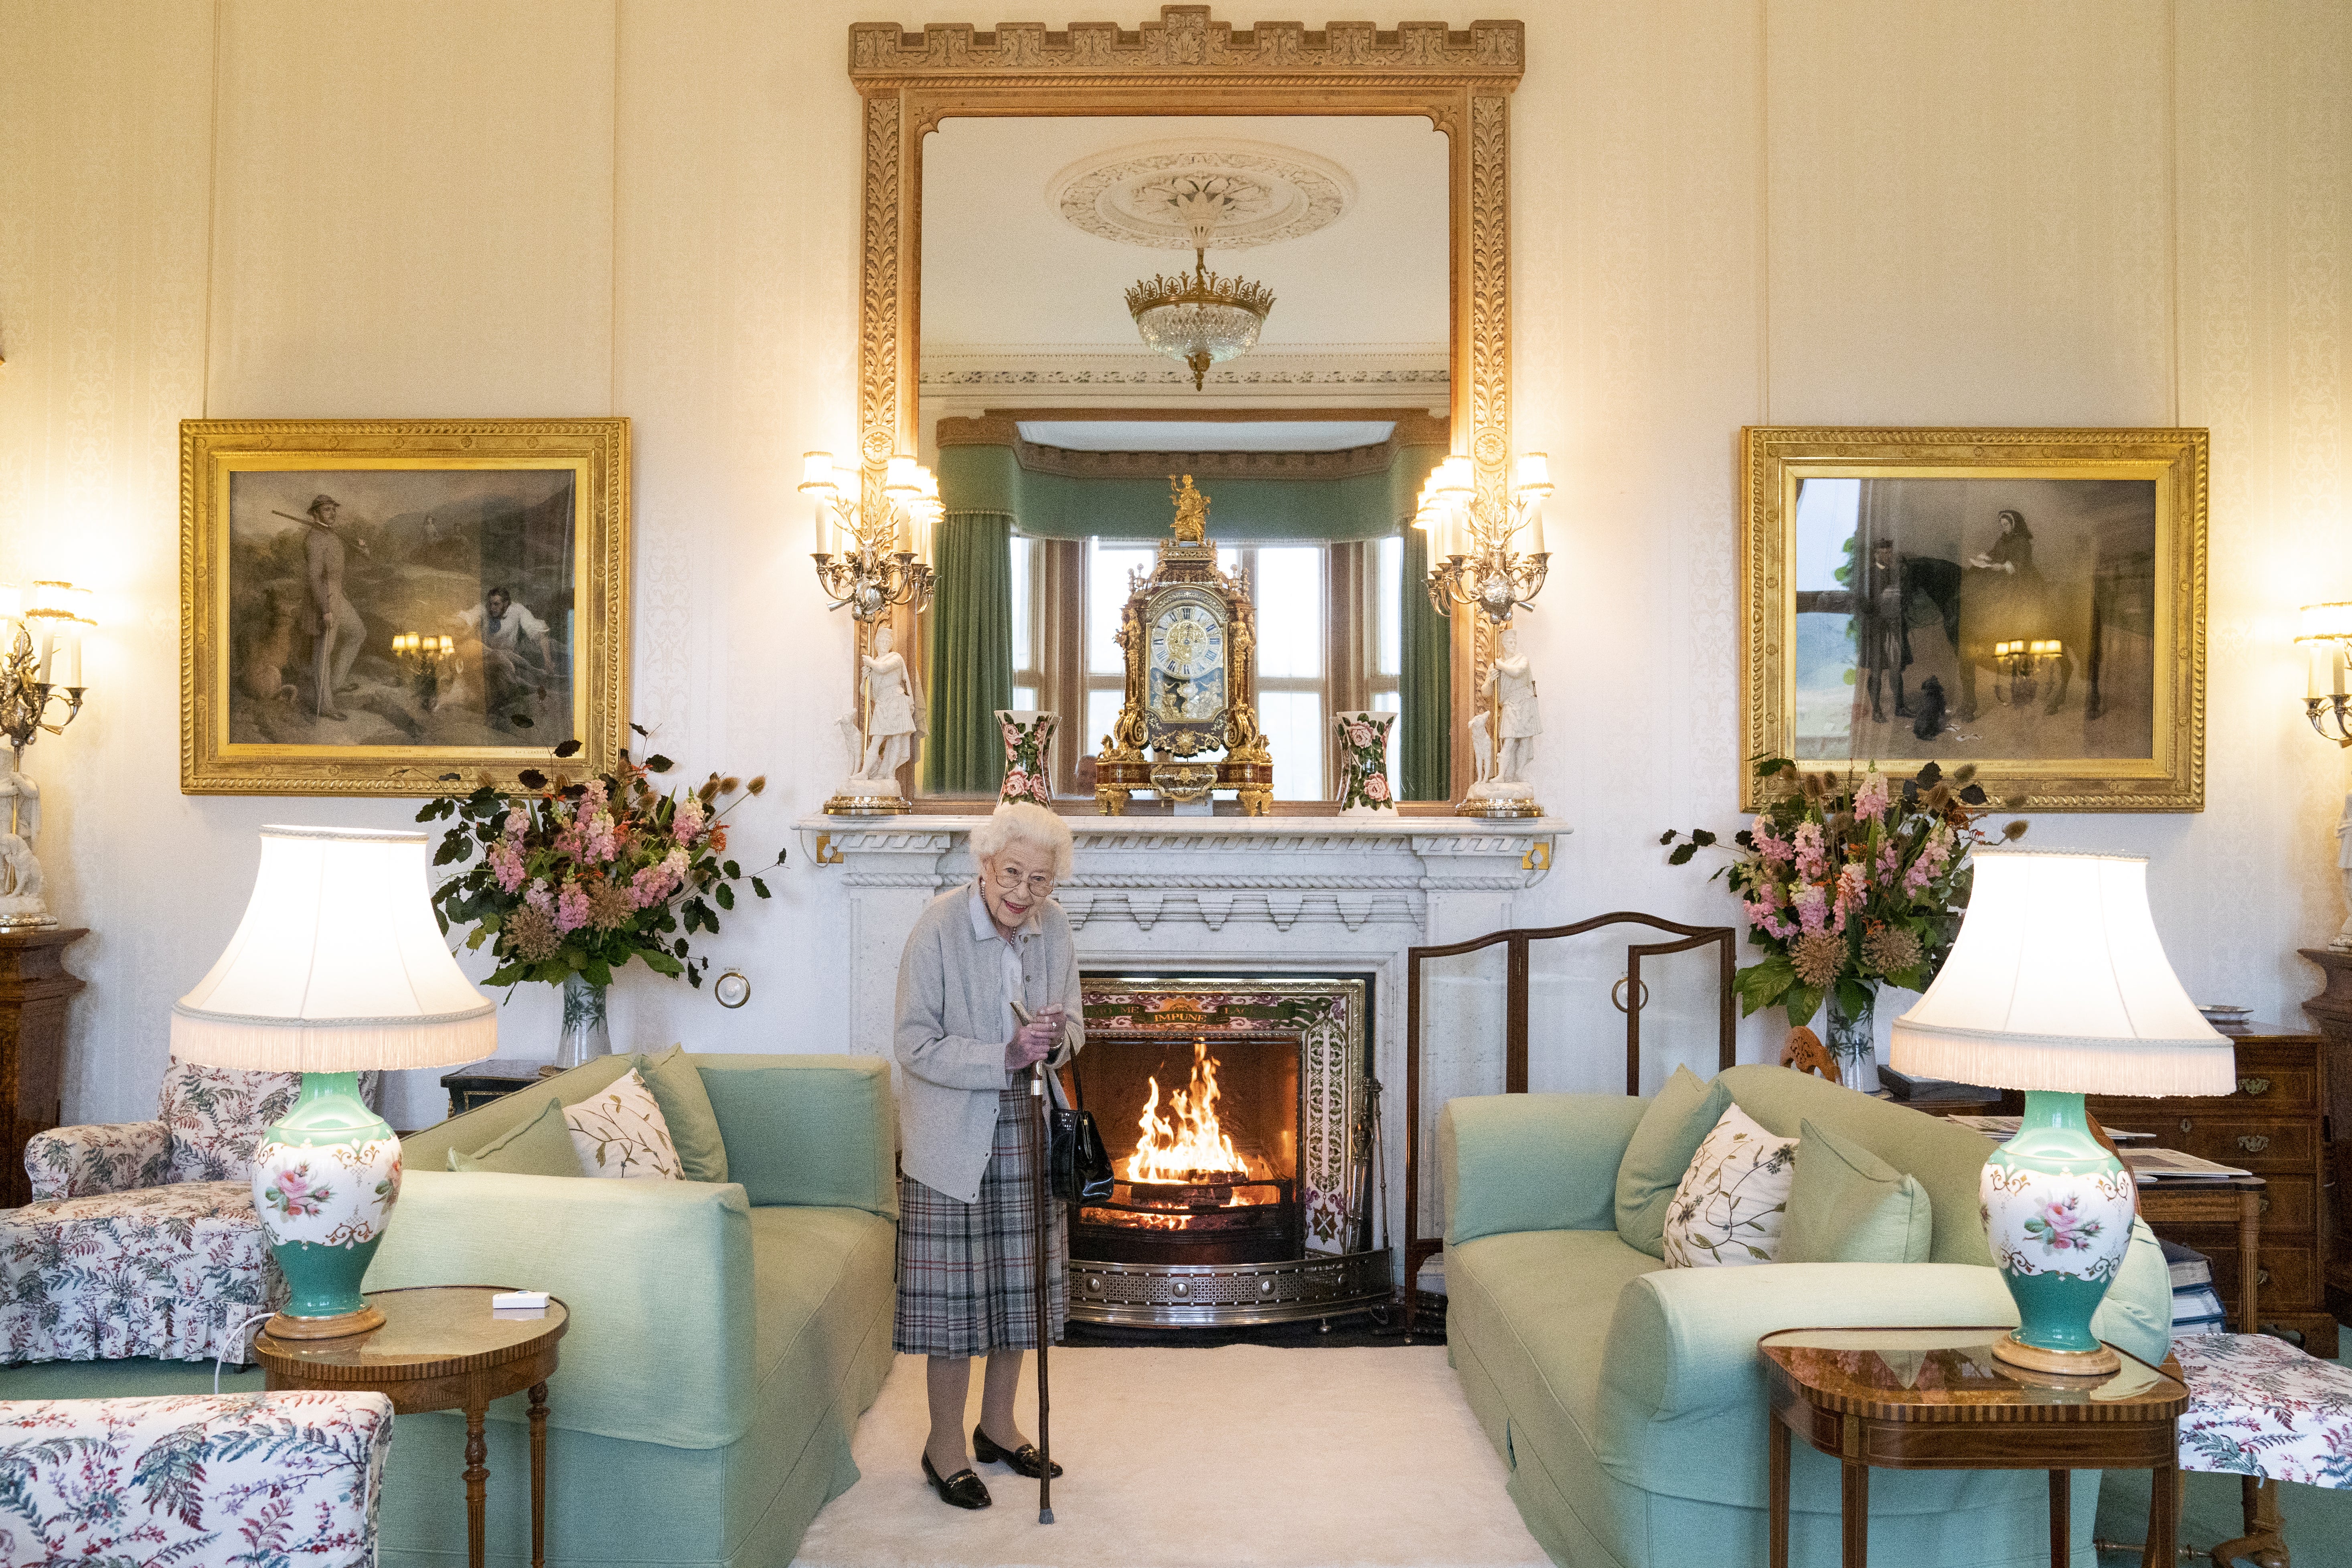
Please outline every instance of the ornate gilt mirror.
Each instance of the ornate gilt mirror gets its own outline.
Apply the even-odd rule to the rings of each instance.
[[[1250,592],[1255,613],[1255,702],[1273,752],[1275,810],[1329,811],[1331,713],[1360,709],[1402,711],[1391,774],[1404,799],[1444,812],[1470,782],[1469,749],[1453,736],[1485,679],[1469,616],[1438,617],[1423,588],[1426,546],[1407,523],[1423,475],[1449,453],[1471,458],[1480,495],[1504,494],[1508,454],[1507,109],[1524,61],[1519,23],[1303,26],[1282,21],[1237,29],[1198,5],[1172,5],[1132,31],[1104,24],[851,27],[851,76],[865,102],[865,208],[859,350],[860,458],[871,490],[895,454],[914,454],[937,470],[942,504],[932,605],[898,616],[898,638],[931,671],[929,737],[905,783],[920,809],[960,809],[993,786],[997,707],[1059,711],[1055,793],[1078,801],[1095,795],[1091,759],[1118,715],[1123,662],[1111,631],[1170,527],[1170,479],[1189,472],[1206,499],[1217,565]]]

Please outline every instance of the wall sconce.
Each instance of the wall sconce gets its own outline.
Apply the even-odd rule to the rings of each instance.
[[[2035,700],[2041,679],[2063,658],[2063,642],[2055,638],[2000,641],[1995,644],[1995,659],[2002,678],[1994,684],[1995,699],[2004,703],[2021,706]]]
[[[87,689],[82,667],[82,633],[97,625],[89,614],[91,594],[65,581],[35,581],[28,596],[11,585],[0,584],[0,930],[55,926],[43,898],[44,875],[32,847],[40,825],[39,790],[22,770],[22,756],[42,731],[59,735],[79,713]],[[52,705],[61,702],[65,711],[52,721]]]
[[[1481,758],[1478,778],[1459,808],[1464,815],[1496,817],[1533,817],[1542,813],[1522,774],[1528,743],[1506,736],[1503,686],[1494,674],[1513,613],[1538,596],[1548,575],[1549,554],[1544,538],[1542,507],[1553,489],[1545,453],[1527,453],[1517,458],[1507,492],[1485,499],[1476,496],[1473,459],[1459,454],[1444,458],[1425,482],[1412,524],[1428,537],[1427,590],[1434,612],[1449,618],[1457,605],[1479,611],[1488,644],[1484,663],[1488,671],[1486,709],[1469,721],[1473,754]]]
[[[814,567],[832,609],[849,608],[855,625],[857,686],[861,698],[855,721],[857,759],[851,776],[823,808],[830,815],[866,816],[901,813],[909,809],[895,776],[919,731],[919,689],[904,651],[896,668],[886,668],[893,652],[875,639],[888,637],[887,616],[903,605],[919,613],[932,595],[935,531],[943,513],[936,477],[909,454],[890,457],[878,497],[867,499],[861,471],[836,468],[831,453],[804,453],[800,493],[809,497],[814,509]],[[877,695],[886,727],[877,731]]]
[[[2347,714],[2347,668],[2352,665],[2352,602],[2336,602],[2303,606],[2301,630],[2294,641],[2305,646],[2309,656],[2305,705],[2307,717],[2315,732],[2341,746],[2352,746],[2352,714]]]

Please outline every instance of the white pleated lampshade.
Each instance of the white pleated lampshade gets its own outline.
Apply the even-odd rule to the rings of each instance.
[[[1928,992],[1891,1027],[1891,1060],[1899,1071],[2000,1088],[2140,1096],[2225,1095],[2235,1089],[2234,1048],[2199,1013],[2171,969],[2153,924],[2146,892],[2146,859],[2133,857],[1982,849],[1973,857],[1974,884],[1958,940]]]
[[[430,907],[425,833],[265,826],[260,862],[248,907],[230,943],[207,974],[172,1008],[171,1046],[173,1056],[191,1061],[243,1069],[322,1073],[452,1066],[489,1058],[496,1049],[495,1005],[468,982],[443,942]]]

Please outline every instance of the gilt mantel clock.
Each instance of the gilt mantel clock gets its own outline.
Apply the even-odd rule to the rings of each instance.
[[[1133,791],[1150,789],[1176,803],[1204,802],[1216,791],[1234,791],[1246,815],[1265,816],[1272,797],[1272,762],[1255,711],[1255,614],[1245,585],[1220,568],[1207,530],[1208,501],[1188,475],[1170,480],[1176,514],[1150,575],[1136,583],[1124,607],[1117,640],[1124,654],[1126,693],[1120,714],[1097,761],[1097,799],[1105,814],[1120,815]]]

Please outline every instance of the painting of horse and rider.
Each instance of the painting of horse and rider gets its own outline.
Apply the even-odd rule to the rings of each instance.
[[[1822,432],[1754,428],[1746,433],[1750,499],[1748,542],[1751,588],[1748,728],[1751,750],[1805,762],[1974,763],[2043,809],[2196,809],[2202,791],[2203,481],[2204,432]],[[2095,461],[2066,449],[2063,437],[2105,437]],[[1893,437],[1952,438],[1905,449]],[[2021,449],[2017,457],[1997,450],[2004,437]]]

